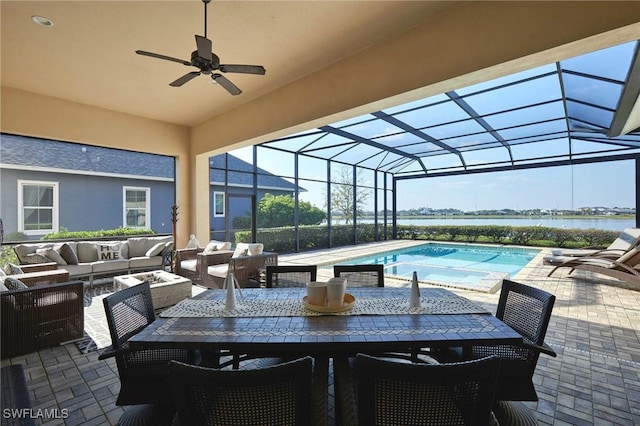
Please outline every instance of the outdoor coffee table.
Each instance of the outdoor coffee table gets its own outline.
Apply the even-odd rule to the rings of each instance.
[[[116,291],[134,286],[142,283],[148,281],[150,284],[154,308],[162,308],[174,305],[183,300],[192,296],[192,282],[187,278],[164,271],[154,271],[114,277],[114,286]]]

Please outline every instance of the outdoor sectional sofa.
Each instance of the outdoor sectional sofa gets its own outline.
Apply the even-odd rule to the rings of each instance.
[[[163,269],[165,254],[172,252],[173,240],[171,236],[159,236],[157,237],[134,237],[119,241],[75,241],[54,243],[50,242],[29,243],[16,245],[14,251],[21,265],[25,265],[56,262],[57,268],[68,270],[70,279],[87,278],[91,285],[96,277],[105,276],[157,269]]]

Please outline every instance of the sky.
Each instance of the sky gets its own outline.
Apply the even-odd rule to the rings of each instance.
[[[398,210],[424,208],[453,208],[465,211],[504,209],[524,210],[529,209],[577,209],[581,207],[635,207],[635,166],[632,160],[614,162],[489,173],[399,181],[398,186]],[[283,174],[283,170],[291,170],[282,153],[268,149],[259,150],[259,166],[274,174]],[[319,207],[323,207],[325,196],[323,189],[325,185],[301,181],[301,186],[308,190],[299,197]],[[304,176],[325,180],[324,168],[320,162],[314,174],[314,163],[305,163]],[[252,147],[229,152],[245,161],[252,163]],[[364,209],[373,209],[373,203],[371,198]]]

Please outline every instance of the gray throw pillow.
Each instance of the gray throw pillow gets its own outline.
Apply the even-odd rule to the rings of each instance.
[[[44,255],[50,262],[54,262],[59,265],[67,265],[67,263],[60,254],[53,248],[52,247],[48,248],[37,249],[35,254]]]
[[[12,263],[7,263],[4,268],[4,272],[8,275],[12,275],[21,274],[23,273],[23,271],[19,266]]]
[[[31,253],[26,256],[25,261],[26,264],[34,264],[49,263],[52,261],[47,256],[42,253]],[[41,250],[43,249],[38,249]]]
[[[28,287],[21,281],[12,277],[6,277],[4,280],[4,285],[9,291],[14,290],[27,289]]]
[[[67,264],[72,265],[76,265],[79,263],[78,258],[76,254],[68,243],[63,243],[58,249],[59,253],[66,262]]]

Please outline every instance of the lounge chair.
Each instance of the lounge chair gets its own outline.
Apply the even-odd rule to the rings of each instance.
[[[553,256],[567,256],[571,257],[594,256],[609,257],[614,259],[639,245],[640,243],[640,228],[625,228],[622,232],[606,249],[598,249],[586,247],[579,249],[558,249],[552,250]]]
[[[570,274],[576,269],[590,271],[596,273],[613,277],[633,285],[640,286],[640,249],[634,248],[615,259],[591,256],[581,257],[557,256],[553,257],[556,262],[554,269],[547,275],[550,276],[559,268],[571,268]]]

